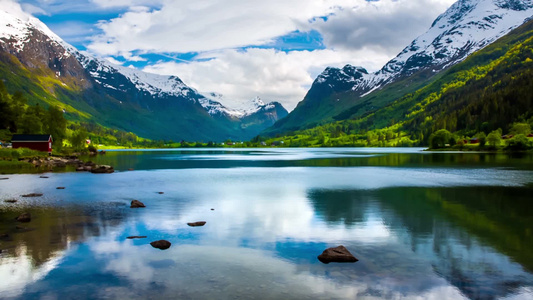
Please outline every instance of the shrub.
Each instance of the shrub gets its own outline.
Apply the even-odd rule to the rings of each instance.
[[[437,148],[441,148],[450,143],[450,141],[454,135],[445,129],[442,129],[437,131],[430,135],[429,139],[430,147],[434,149]]]
[[[509,150],[516,151],[520,151],[527,150],[530,146],[530,144],[527,138],[524,134],[519,134],[510,139],[507,143],[507,149]]]

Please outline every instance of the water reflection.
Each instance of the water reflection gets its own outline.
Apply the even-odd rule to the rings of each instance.
[[[189,168],[220,168],[253,167],[346,167],[363,166],[412,167],[428,166],[433,167],[465,167],[484,168],[505,166],[520,169],[533,169],[533,154],[475,153],[424,152],[422,148],[327,148],[307,149],[275,148],[271,149],[190,149],[170,150],[166,149],[152,150],[108,151],[106,155],[101,155],[94,157],[86,157],[85,159],[95,160],[100,164],[109,164],[115,166],[115,169],[124,171],[132,168],[136,170],[170,169]]]
[[[272,299],[398,299],[490,299],[507,297],[524,298],[533,296],[532,226],[531,203],[533,171],[501,163],[494,169],[479,161],[476,167],[441,165],[438,161],[421,165],[392,154],[384,153],[367,158],[391,157],[379,163],[392,163],[394,168],[379,166],[309,168],[305,166],[279,168],[261,167],[206,168],[202,167],[124,172],[102,175],[73,173],[69,174],[49,174],[50,179],[41,179],[35,175],[11,175],[9,180],[0,182],[0,234],[7,233],[10,237],[0,240],[0,292],[3,298],[25,299],[40,298],[142,298],[219,299],[251,298]],[[322,264],[316,258],[326,247],[344,244],[360,261],[354,264]],[[164,251],[152,248],[148,242],[164,238],[172,242],[172,247]],[[16,223],[13,218],[23,211],[30,211],[35,218],[28,224]],[[138,198],[147,205],[147,209],[129,209],[128,202]],[[186,222],[207,220],[206,227],[188,228]],[[44,193],[41,198],[21,198],[27,192]],[[126,240],[129,235],[147,235],[148,239]],[[346,157],[330,157],[322,152],[320,159],[342,160]],[[3,203],[9,197],[19,200],[14,204]],[[56,190],[55,186],[65,186],[66,190]],[[311,158],[304,161],[315,163],[318,159]],[[297,161],[285,160],[291,164],[301,164]]]

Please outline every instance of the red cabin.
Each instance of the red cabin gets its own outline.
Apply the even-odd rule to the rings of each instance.
[[[13,135],[12,140],[12,147],[15,148],[23,148],[21,147],[28,148],[34,150],[51,153],[52,151],[52,137],[49,133],[44,135]]]

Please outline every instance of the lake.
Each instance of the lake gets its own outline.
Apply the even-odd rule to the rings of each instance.
[[[116,172],[112,174],[53,172],[42,174],[0,175],[9,179],[0,181],[0,236],[0,294],[0,298],[11,299],[320,299],[533,299],[533,156],[529,154],[426,152],[418,148],[355,148],[281,149],[198,149],[110,151],[103,155],[87,158],[97,163],[114,165]],[[316,258],[324,249],[344,245],[359,261],[355,263],[322,263]],[[149,242],[167,239],[173,245],[167,250],[154,249]],[[28,223],[18,223],[13,219],[23,212],[31,212],[32,220]],[[130,209],[132,199],[141,200],[147,208]],[[207,221],[204,227],[188,227],[187,222]],[[26,193],[43,193],[43,197],[23,198]],[[128,236],[148,236],[141,239],[127,239]]]

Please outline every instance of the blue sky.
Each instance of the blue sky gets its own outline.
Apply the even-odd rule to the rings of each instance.
[[[19,0],[22,7],[48,25],[55,33],[74,46],[115,63],[131,66],[153,73],[178,76],[187,84],[203,93],[216,92],[224,95],[223,103],[231,107],[241,107],[257,95],[267,101],[279,101],[290,110],[302,99],[315,78],[327,66],[341,67],[346,64],[360,65],[374,72],[392,58],[414,39],[428,29],[434,19],[452,4],[454,0],[382,0],[369,2],[364,0],[198,0],[84,0],[76,1],[54,0]]]

